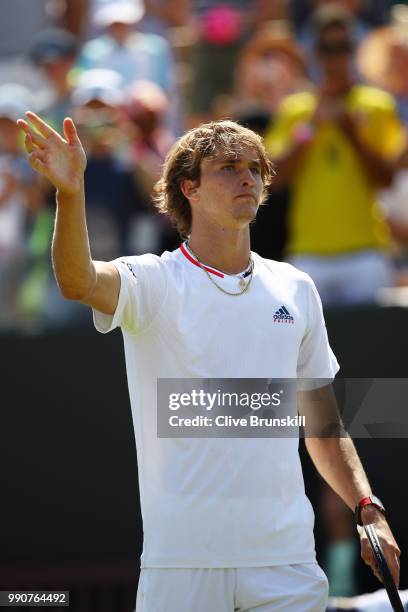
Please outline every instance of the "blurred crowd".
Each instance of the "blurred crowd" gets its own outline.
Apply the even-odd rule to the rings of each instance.
[[[28,109],[35,111],[61,133],[64,117],[71,116],[76,123],[88,157],[86,176],[87,219],[93,258],[107,260],[126,254],[157,253],[178,247],[179,237],[167,220],[153,209],[150,196],[169,147],[184,130],[210,119],[232,118],[260,133],[276,166],[277,175],[269,199],[251,228],[253,249],[265,257],[292,262],[312,276],[327,307],[375,302],[383,289],[408,285],[408,162],[406,130],[408,119],[408,6],[384,0],[65,0],[3,0],[0,45],[0,329],[36,330],[84,320],[84,308],[61,299],[51,272],[50,254],[54,214],[54,190],[31,170],[23,150],[23,136],[15,122]]]

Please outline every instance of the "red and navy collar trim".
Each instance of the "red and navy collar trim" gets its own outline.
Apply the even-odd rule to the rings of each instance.
[[[182,253],[186,258],[190,262],[198,267],[203,269],[212,274],[221,278],[224,278],[224,274],[221,272],[217,270],[199,263],[186,249],[184,244],[180,244],[180,249]]]

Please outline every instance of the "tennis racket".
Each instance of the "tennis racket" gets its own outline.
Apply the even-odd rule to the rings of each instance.
[[[379,571],[382,577],[384,586],[388,595],[392,608],[396,612],[404,612],[404,607],[401,601],[398,590],[394,582],[379,541],[374,525],[368,524],[363,526],[369,541],[377,563]]]

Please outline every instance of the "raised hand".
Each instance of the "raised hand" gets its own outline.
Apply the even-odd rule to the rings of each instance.
[[[62,195],[71,196],[78,194],[82,187],[84,173],[86,166],[86,156],[76,130],[74,123],[71,118],[65,118],[63,126],[64,138],[33,112],[26,112],[28,122],[20,118],[16,123],[25,131],[25,147],[31,167],[49,180]]]

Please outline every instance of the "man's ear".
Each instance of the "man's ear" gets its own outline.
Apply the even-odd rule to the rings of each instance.
[[[184,196],[189,200],[193,200],[197,199],[198,193],[198,185],[196,181],[186,179],[186,180],[181,181],[180,186],[180,188]]]

